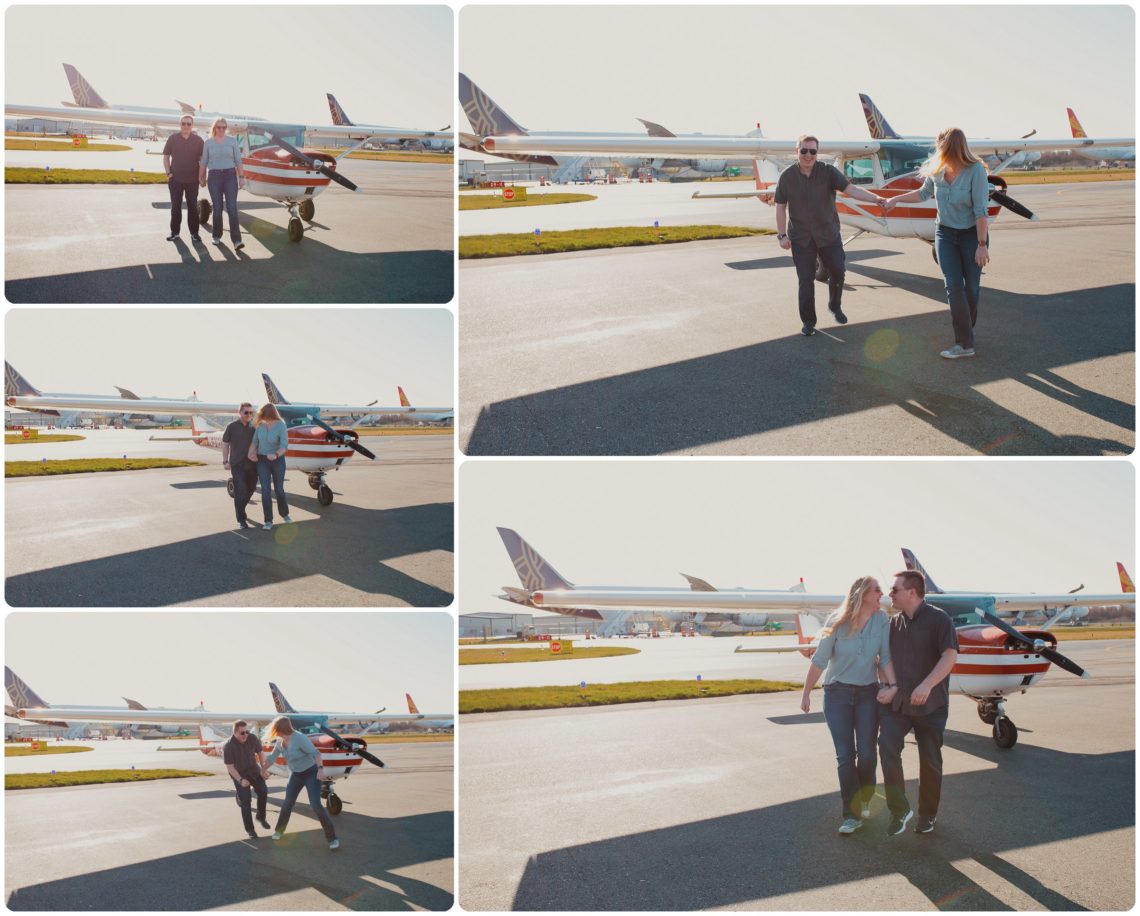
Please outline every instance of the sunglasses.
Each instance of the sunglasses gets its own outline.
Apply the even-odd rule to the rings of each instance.
[[[239,731],[234,733],[236,736],[241,737],[248,735],[248,731]]]
[[[254,415],[252,410],[247,410],[245,411],[241,411],[241,415],[246,416],[250,416]]]
[[[187,121],[183,121],[180,126],[181,126],[185,127],[192,126],[192,122]]]
[[[814,149],[800,148],[798,152],[802,155],[807,155],[814,156],[818,155],[818,150]]]

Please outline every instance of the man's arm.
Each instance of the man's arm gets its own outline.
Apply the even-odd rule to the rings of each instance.
[[[942,682],[950,673],[956,661],[958,654],[957,649],[949,648],[944,650],[938,662],[927,677],[913,690],[911,697],[911,705],[920,706],[927,702],[932,688]]]
[[[229,774],[235,781],[240,783],[243,779],[238,772],[234,764],[230,763],[226,763],[225,765]]]
[[[163,159],[164,171],[167,177],[171,177],[171,162],[172,158],[170,154],[164,152]]]
[[[865,202],[877,204],[881,203],[883,198],[878,195],[873,194],[853,183],[850,183],[839,193]]]

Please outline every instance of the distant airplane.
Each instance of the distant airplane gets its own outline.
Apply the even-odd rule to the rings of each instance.
[[[1133,145],[1103,148],[1091,150],[1079,146],[1072,149],[1072,154],[1079,157],[1096,161],[1135,161],[1135,148]],[[1073,138],[1086,139],[1087,135],[1072,108],[1066,108]]]
[[[413,140],[404,140],[398,141],[400,146],[405,149],[417,148],[435,151],[448,151],[454,148],[454,142],[449,135],[436,138]],[[367,125],[352,121],[348,117],[343,108],[332,93],[326,93],[333,124],[339,126],[351,126],[359,128],[382,127],[381,125]],[[444,134],[450,130],[450,124],[440,129],[439,133]]]

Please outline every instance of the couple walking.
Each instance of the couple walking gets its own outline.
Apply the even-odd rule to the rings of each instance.
[[[876,751],[881,758],[888,813],[887,835],[902,834],[914,813],[906,795],[901,757],[906,735],[914,731],[919,754],[918,834],[933,832],[941,796],[943,736],[948,716],[949,691],[948,678],[957,658],[958,643],[955,629],[947,613],[925,601],[925,579],[920,572],[905,570],[896,574],[889,598],[898,613],[890,619],[880,606],[883,593],[877,580],[866,575],[853,582],[843,606],[828,618],[809,666],[801,699],[801,710],[810,712],[810,692],[822,675],[824,682],[823,712],[835,745],[842,806],[841,835],[855,833],[870,815],[870,802],[876,786]]]
[[[223,758],[226,768],[234,783],[245,829],[250,839],[257,839],[252,810],[252,793],[257,795],[257,822],[265,829],[270,829],[267,817],[267,787],[265,781],[269,774],[270,761],[279,756],[284,757],[290,776],[272,840],[282,839],[302,788],[307,790],[310,805],[321,824],[330,849],[335,850],[340,846],[331,817],[321,803],[320,784],[324,776],[319,752],[305,734],[294,730],[287,716],[278,716],[269,726],[266,736],[274,741],[267,755],[259,738],[251,733],[247,721],[235,720],[231,737],[224,746]]]
[[[273,526],[273,503],[271,488],[276,495],[278,511],[285,523],[292,523],[284,487],[288,441],[287,427],[273,404],[265,404],[258,412],[255,421],[252,403],[244,402],[239,406],[239,419],[230,423],[223,433],[222,446],[223,467],[231,472],[234,485],[234,504],[239,529],[249,529],[246,508],[253,496],[256,484],[260,481],[264,519],[263,530],[271,530]]]

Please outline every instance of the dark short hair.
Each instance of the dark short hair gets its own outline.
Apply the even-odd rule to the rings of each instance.
[[[243,410],[244,408],[248,407],[252,409],[253,405],[249,402],[242,402],[239,406],[239,411]]]
[[[820,144],[818,138],[812,135],[801,135],[797,140],[797,149],[804,141],[810,141],[815,142],[818,148]]]
[[[906,588],[912,588],[920,598],[924,598],[926,591],[925,577],[917,571],[909,569],[894,573],[896,579],[902,579]]]
[[[235,732],[238,728],[243,726],[248,727],[248,723],[244,720],[240,720],[233,721],[232,728]]]

